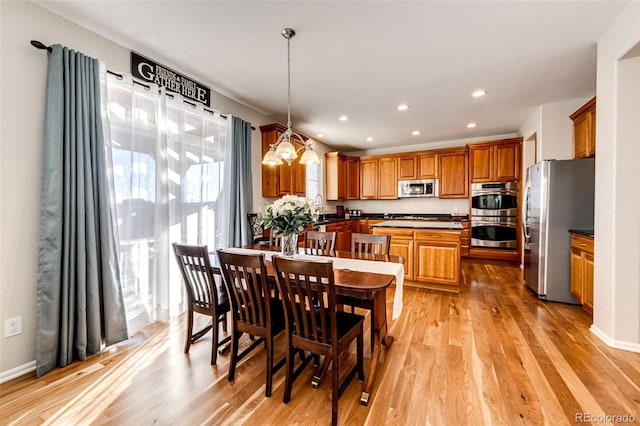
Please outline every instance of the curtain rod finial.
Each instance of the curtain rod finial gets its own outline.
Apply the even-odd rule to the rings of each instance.
[[[30,44],[35,47],[39,49],[47,50],[48,52],[52,52],[52,48],[43,44],[42,42],[35,40],[31,40]]]

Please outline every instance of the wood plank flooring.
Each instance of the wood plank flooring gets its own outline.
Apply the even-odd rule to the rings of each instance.
[[[631,415],[640,423],[640,354],[609,348],[589,332],[590,316],[579,307],[539,301],[524,287],[519,267],[481,261],[464,261],[463,266],[463,289],[459,295],[405,287],[403,316],[391,324],[390,333],[396,338],[391,348],[383,353],[382,366],[368,407],[359,405],[360,383],[354,379],[339,400],[339,423],[347,425],[474,425],[491,424],[556,425],[577,423],[579,413],[598,415]],[[0,424],[38,425],[43,424],[168,425],[252,425],[330,424],[331,385],[326,379],[316,391],[309,386],[313,368],[307,368],[294,385],[291,402],[283,405],[284,368],[275,375],[272,398],[264,398],[264,350],[258,350],[239,365],[234,383],[227,382],[228,355],[218,357],[218,366],[209,366],[210,341],[207,337],[192,346],[190,355],[183,354],[184,318],[150,326],[129,340],[89,359],[50,373],[39,379],[24,378],[0,386]],[[367,329],[365,333],[365,364],[368,368],[370,355]],[[345,358],[347,365],[354,362],[355,346]],[[277,351],[283,353],[283,339],[278,340]],[[389,295],[389,313],[393,298]]]

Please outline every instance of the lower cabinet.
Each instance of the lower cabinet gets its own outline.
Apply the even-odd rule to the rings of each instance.
[[[424,231],[415,231],[415,245],[414,249],[416,266],[414,280],[421,281],[444,285],[454,286],[458,287],[460,283],[460,231],[426,230]]]
[[[327,225],[327,232],[336,232],[336,239],[335,250],[340,251],[351,251],[351,237],[353,230],[353,221],[349,220],[345,220],[345,221],[334,223]]]
[[[461,249],[461,231],[436,229],[420,230],[409,228],[385,228],[373,227],[373,235],[391,234],[390,254],[401,256],[405,259],[404,270],[406,280],[417,282],[422,286],[450,291],[460,291]]]
[[[413,280],[414,275],[413,230],[409,229],[373,228],[373,234],[391,234],[391,240],[389,254],[394,255],[401,256],[405,259],[404,268],[405,280]]]
[[[583,306],[583,308],[593,314],[594,296],[594,240],[590,237],[578,234],[571,234],[571,251],[570,255],[571,261],[571,293]]]

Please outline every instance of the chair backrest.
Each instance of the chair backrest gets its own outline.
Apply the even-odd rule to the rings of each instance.
[[[271,232],[269,234],[269,246],[280,247],[281,245],[282,238],[279,236],[274,235],[274,233],[272,229]]]
[[[335,250],[336,232],[307,231],[306,231],[304,235],[304,245],[305,251],[312,253],[316,251],[321,252],[331,252]]]
[[[352,253],[360,252],[385,255],[389,254],[391,237],[390,235],[377,235],[357,233],[352,233],[351,248]]]
[[[267,273],[264,261],[264,254],[239,254],[229,253],[219,250],[218,255],[225,284],[231,303],[234,319],[252,325],[266,328],[271,319],[270,306],[271,295],[267,281]]]
[[[253,238],[262,237],[264,234],[264,228],[261,222],[256,213],[247,213],[247,217],[249,222]]]
[[[337,326],[336,321],[337,309],[333,267],[331,261],[324,262],[290,259],[278,256],[273,256],[273,264],[276,277],[276,281],[285,312],[285,316],[288,332],[302,339],[315,343],[330,344],[334,341],[337,345]]]
[[[219,293],[219,286],[221,286],[221,276],[218,268],[211,268],[207,246],[196,246],[174,243],[173,246],[175,255],[182,275],[189,301],[193,306],[203,310],[212,309],[215,304],[220,304],[227,301],[226,292],[222,291]],[[219,275],[216,281],[215,275]]]

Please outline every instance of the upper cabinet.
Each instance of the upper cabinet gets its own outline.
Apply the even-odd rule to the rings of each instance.
[[[373,157],[360,157],[360,199],[378,199],[378,159]]]
[[[360,198],[360,159],[357,157],[348,157],[348,155],[345,159],[346,173],[346,200],[356,200]]]
[[[465,146],[460,148],[454,148],[438,150],[439,164],[439,198],[468,198],[468,152]]]
[[[379,174],[378,177],[378,199],[397,199],[397,158],[395,157],[381,157],[378,161]]]
[[[359,157],[350,157],[338,152],[325,153],[325,191],[327,200],[352,200],[360,198],[360,162]]]
[[[346,160],[344,154],[337,152],[325,153],[325,184],[326,200],[344,200],[346,197],[347,188],[346,171]]]
[[[398,157],[398,169],[397,180],[429,179],[438,177],[437,154],[433,152],[407,153]]]
[[[418,154],[416,163],[417,169],[417,179],[430,179],[438,177],[438,155],[435,153],[424,153],[422,154]]]
[[[583,158],[595,156],[596,148],[595,122],[596,106],[596,97],[594,97],[570,116],[574,126],[574,158]]]
[[[403,156],[398,157],[398,173],[397,180],[413,180],[417,178],[417,166],[416,168],[417,160],[417,156],[414,154],[401,155]]]
[[[498,182],[517,181],[520,177],[520,149],[523,138],[513,138],[510,139],[491,141],[469,144],[470,177],[472,183],[483,182]]]
[[[275,166],[262,165],[262,197],[276,197],[291,194],[305,196],[306,192],[306,166],[299,163],[297,158],[290,165],[285,162],[281,165]],[[262,134],[262,155],[264,156],[269,149],[271,145],[275,143],[280,135],[286,131],[286,127],[277,123],[273,123],[259,127]],[[296,141],[294,145],[297,149],[303,145]]]

